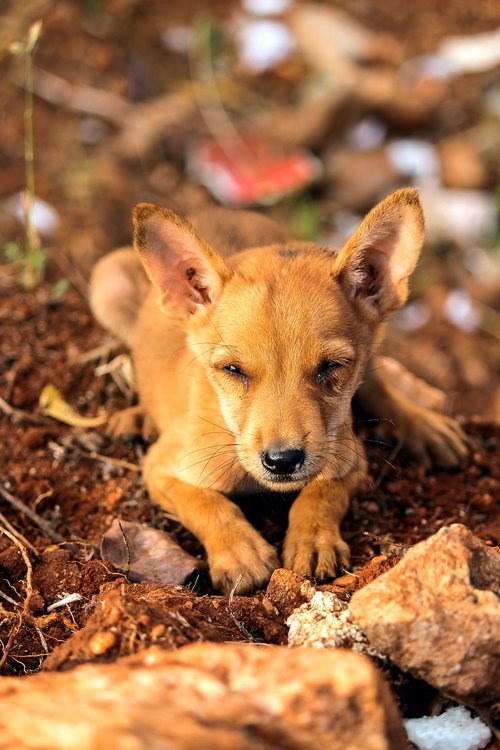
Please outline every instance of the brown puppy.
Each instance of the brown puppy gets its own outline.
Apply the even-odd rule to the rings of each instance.
[[[349,562],[349,551],[338,528],[351,496],[364,480],[366,467],[363,447],[351,429],[351,402],[356,391],[373,415],[393,420],[411,451],[422,458],[450,466],[467,450],[457,423],[410,400],[372,360],[388,316],[406,301],[409,277],[416,264],[423,241],[424,221],[416,190],[406,188],[391,195],[371,211],[340,252],[292,240],[286,231],[261,215],[218,208],[206,209],[187,221],[170,211],[144,203],[134,209],[134,241],[138,256],[121,249],[103,259],[95,268],[91,285],[91,304],[97,318],[131,346],[141,406],[115,420],[115,430],[125,432],[142,409],[160,435],[144,461],[144,480],[154,501],[177,516],[205,545],[213,583],[228,592],[239,579],[239,591],[247,591],[264,583],[278,563],[274,548],[261,537],[230,497],[247,493],[295,491],[283,553],[283,564],[300,574],[327,577]],[[151,283],[140,270],[139,256]]]

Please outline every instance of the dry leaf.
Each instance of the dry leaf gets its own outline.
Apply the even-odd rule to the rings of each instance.
[[[196,570],[204,567],[204,563],[185,552],[168,533],[137,523],[114,519],[112,525],[104,535],[101,544],[101,556],[104,561],[125,572],[131,582],[151,583],[156,585],[181,584]]]
[[[39,399],[39,404],[42,414],[53,418],[59,421],[72,426],[85,428],[96,427],[103,424],[107,421],[107,415],[103,413],[95,417],[85,417],[78,414],[71,405],[64,400],[59,390],[52,384],[48,384],[43,390]]]

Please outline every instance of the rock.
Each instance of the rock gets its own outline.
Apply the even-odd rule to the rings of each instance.
[[[467,710],[460,705],[449,709],[440,715],[406,720],[405,726],[409,739],[420,750],[465,750],[478,750],[486,746],[491,738],[491,730],[478,718],[473,718]]]
[[[496,29],[479,34],[459,36],[451,36],[444,39],[438,49],[438,55],[447,64],[450,74],[459,75],[466,73],[476,73],[492,69],[500,64],[500,29]]]
[[[117,639],[116,634],[110,631],[99,631],[93,635],[89,642],[89,648],[92,654],[99,656],[104,654],[115,646]]]
[[[335,150],[331,156],[327,157],[326,171],[333,184],[332,196],[343,207],[358,212],[364,211],[375,203],[378,198],[386,194],[396,185],[400,175],[398,171],[393,166],[384,149],[376,149],[369,151],[346,150],[342,151]]]
[[[309,601],[315,593],[315,589],[307,579],[299,576],[290,570],[282,568],[277,568],[273,573],[267,587],[265,598],[270,601],[283,618],[287,618],[294,610],[304,603]]]
[[[317,591],[309,602],[302,605],[288,617],[287,622],[289,629],[288,641],[290,646],[303,646],[315,648],[337,648],[344,647],[360,653],[364,653],[384,660],[383,656],[370,647],[366,637],[359,627],[351,620],[346,604],[334,594],[329,592]]]
[[[357,109],[351,105],[349,95],[333,89],[324,91],[306,90],[299,103],[292,105],[276,105],[263,111],[258,119],[260,126],[263,131],[272,133],[274,141],[284,145],[287,149],[296,148],[320,148],[328,134],[342,132],[351,118],[357,115]]]
[[[337,76],[339,72],[344,73],[346,64],[353,63],[371,58],[377,36],[341,10],[323,6],[313,3],[302,3],[292,9],[288,16],[288,21],[300,47],[308,61],[315,69],[327,75]]]
[[[500,555],[483,544],[461,524],[454,524],[413,547],[395,567],[353,595],[349,607],[352,618],[366,634],[371,645],[389,657],[398,667],[409,672],[459,701],[500,717]]]
[[[471,140],[462,135],[458,135],[444,140],[439,145],[439,152],[441,164],[441,178],[444,186],[454,188],[477,189],[488,188],[490,180],[488,172],[482,162],[477,150]]]
[[[488,243],[496,230],[497,212],[494,196],[485,191],[444,188],[423,187],[420,192],[420,197],[426,220],[426,234],[429,244],[444,242],[452,242],[463,248],[468,248],[477,244],[484,245]]]
[[[419,185],[439,185],[440,173],[440,164],[438,154],[435,145],[420,138],[398,138],[390,141],[386,147],[387,155],[395,170],[406,178]]]
[[[340,650],[334,652],[229,644],[195,644],[169,654],[154,648],[111,664],[86,665],[64,673],[39,673],[26,680],[3,678],[0,682],[2,747],[44,750],[82,750],[168,748],[172,750],[228,750],[308,750],[313,747],[335,750],[403,750],[408,748],[400,717],[387,687],[368,658]]]
[[[294,40],[288,27],[281,20],[266,18],[262,19],[248,18],[241,17],[235,24],[235,36],[239,61],[245,71],[255,74],[259,74],[277,67],[282,62],[289,59],[294,50]]]

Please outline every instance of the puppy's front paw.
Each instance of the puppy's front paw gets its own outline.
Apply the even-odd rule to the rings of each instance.
[[[319,580],[334,577],[336,573],[348,567],[350,556],[349,547],[342,539],[338,528],[322,528],[318,525],[317,529],[290,528],[286,536],[283,554],[285,567],[290,569],[299,575],[312,576]]]
[[[401,440],[405,449],[410,454],[427,468],[436,465],[443,468],[449,468],[457,465],[468,453],[467,438],[457,421],[442,414],[424,408],[415,408],[415,410],[401,417],[391,430],[387,430],[389,436]]]
[[[239,528],[233,528],[230,535],[221,538],[207,548],[210,573],[213,584],[228,595],[237,583],[236,594],[248,593],[266,584],[274,570],[280,565],[275,549],[259,535],[257,531],[245,523]]]

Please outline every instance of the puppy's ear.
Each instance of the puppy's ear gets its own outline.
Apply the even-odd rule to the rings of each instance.
[[[217,303],[225,283],[232,274],[220,256],[208,246],[191,225],[176,213],[152,204],[140,203],[133,209],[134,243],[149,277],[160,293],[160,304],[167,311],[179,317],[188,316]]]
[[[416,189],[407,188],[395,192],[378,204],[365,218],[357,230],[340,251],[335,262],[334,273],[343,285],[349,297],[354,300],[358,300],[382,317],[403,305],[408,297],[408,279],[415,267],[424,240],[424,218]]]

